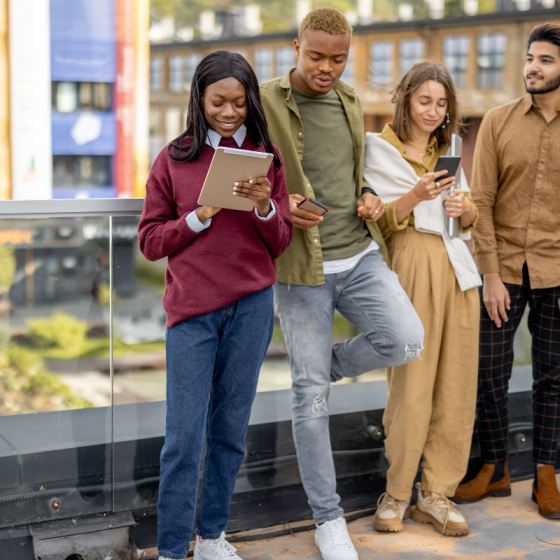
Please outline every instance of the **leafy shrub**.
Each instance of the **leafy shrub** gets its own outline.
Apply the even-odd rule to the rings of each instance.
[[[87,324],[78,320],[74,317],[63,313],[55,313],[51,318],[43,319],[34,319],[28,321],[28,332],[30,339],[32,345],[39,348],[58,348],[66,350],[75,350],[80,348],[84,342],[87,329]]]
[[[7,293],[11,288],[16,268],[16,262],[14,253],[14,249],[0,245],[0,294]]]
[[[90,402],[73,394],[68,386],[61,381],[58,376],[46,370],[40,357],[30,349],[17,346],[11,346],[6,349],[0,349],[0,416],[18,413],[26,413],[79,408],[88,408],[92,406]]]

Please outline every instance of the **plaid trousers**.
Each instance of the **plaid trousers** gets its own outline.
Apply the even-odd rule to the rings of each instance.
[[[509,321],[498,328],[490,318],[482,299],[482,288],[480,288],[481,314],[479,357],[479,378],[477,404],[477,413],[480,440],[484,462],[495,463],[507,459],[508,447],[508,386],[513,364],[513,339],[528,302],[529,314],[528,323],[532,338],[533,400],[533,461],[547,465],[554,465],[560,433],[560,286],[547,289],[531,289],[526,263],[523,269],[523,285],[505,284],[511,299],[511,310],[507,312]]]

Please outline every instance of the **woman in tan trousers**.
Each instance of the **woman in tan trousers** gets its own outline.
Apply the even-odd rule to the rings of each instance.
[[[448,71],[440,64],[426,62],[415,65],[404,77],[396,88],[393,100],[396,106],[392,125],[387,125],[380,135],[367,135],[365,179],[375,188],[385,205],[385,213],[379,221],[392,261],[392,266],[422,321],[425,329],[424,348],[420,357],[405,365],[388,369],[389,397],[383,420],[386,434],[386,456],[390,466],[387,473],[387,493],[381,496],[373,527],[380,531],[403,531],[403,517],[431,524],[442,534],[458,536],[469,533],[469,525],[450,500],[467,469],[474,421],[477,386],[479,307],[477,287],[480,283],[480,276],[463,239],[449,237],[446,229],[447,217],[459,218],[461,232],[465,234],[476,225],[478,215],[463,175],[461,182],[462,190],[457,189],[455,177],[439,180],[445,172],[433,173],[438,157],[447,153],[452,133],[458,133],[460,121],[455,89]],[[410,506],[412,489],[422,457],[422,483],[417,483],[418,501],[414,510]]]

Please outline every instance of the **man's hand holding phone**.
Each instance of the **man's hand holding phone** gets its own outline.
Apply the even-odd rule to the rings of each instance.
[[[298,205],[306,199],[298,194],[293,194],[289,196],[290,204],[290,209],[295,227],[302,229],[309,229],[318,225],[323,219],[323,217],[298,207]]]

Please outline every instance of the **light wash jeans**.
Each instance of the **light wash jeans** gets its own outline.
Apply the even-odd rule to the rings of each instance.
[[[424,332],[422,324],[405,292],[401,287],[396,274],[389,269],[378,252],[374,251],[365,255],[353,269],[340,273],[325,275],[325,284],[317,286],[305,286],[276,283],[274,289],[282,330],[285,336],[291,364],[292,380],[292,425],[301,478],[317,523],[327,522],[343,515],[339,496],[336,491],[336,477],[329,433],[328,401],[331,381],[337,381],[344,377],[353,377],[375,369],[405,364],[418,356],[422,346]],[[332,345],[332,328],[335,309],[363,332],[360,336]]]

